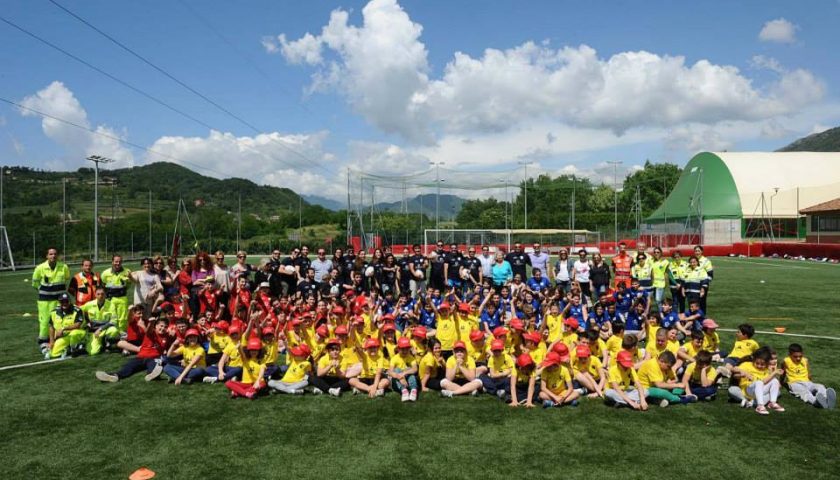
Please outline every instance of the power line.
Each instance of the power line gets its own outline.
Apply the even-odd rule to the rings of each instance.
[[[47,0],[51,3],[74,18],[110,41],[125,51],[165,76],[187,90],[213,106],[222,112],[258,134],[264,133],[258,128],[243,118],[235,114],[228,109],[176,77],[113,37],[54,0]],[[309,164],[318,167],[334,176],[336,173],[327,169],[315,160],[268,136],[269,140],[277,144],[282,148],[299,157]]]

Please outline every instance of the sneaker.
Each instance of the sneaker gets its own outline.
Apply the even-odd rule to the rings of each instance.
[[[503,399],[504,399],[505,395],[505,391],[503,390],[497,390],[496,395],[498,398]]]
[[[768,406],[771,410],[778,412],[785,412],[785,409],[779,404],[775,402],[771,403],[769,403]]]
[[[452,398],[453,396],[453,392],[448,390],[441,390],[440,395],[443,397],[448,398]]]
[[[95,374],[96,379],[103,382],[116,383],[120,379],[115,375],[102,371],[97,371]]]
[[[769,411],[762,405],[758,406],[755,410],[757,414],[763,415],[769,415]]]
[[[551,408],[555,406],[555,404],[553,401],[549,400],[544,400],[542,406],[547,409],[547,408]]]
[[[740,407],[743,408],[748,408],[751,406],[751,402],[746,399],[742,399],[740,403]]]
[[[587,389],[582,387],[575,390],[582,396],[587,394]]]
[[[569,403],[569,405],[573,407],[577,407],[579,404],[579,400],[576,399]]]
[[[722,377],[729,378],[731,377],[731,371],[724,366],[716,367],[716,371],[718,375]]]
[[[377,389],[375,395],[376,397],[380,397],[384,396],[385,392],[384,389]]]
[[[832,388],[828,388],[826,391],[826,409],[832,409],[836,408],[837,398],[836,391]]]
[[[47,360],[48,360],[52,358],[51,352],[48,349],[47,351],[43,353],[44,359]]]
[[[709,402],[711,402],[715,401],[716,397],[716,395],[711,395],[706,397],[702,400]]]
[[[665,408],[669,406],[670,404],[670,402],[666,399],[662,399],[659,403],[659,405],[661,408]]]
[[[354,387],[352,390],[352,394],[354,395],[358,395],[360,392],[360,390]]]
[[[682,404],[686,404],[693,403],[697,402],[697,397],[694,395],[685,395],[680,397],[680,403]]]
[[[332,388],[328,390],[328,394],[335,397],[339,397],[341,393],[341,389],[336,387],[337,388]]]
[[[409,401],[409,394],[408,390],[403,390],[401,394],[401,400],[402,402],[406,402]]]
[[[294,395],[302,395],[305,393],[304,389],[296,389],[292,391],[293,396]]]
[[[316,387],[313,387],[311,391],[312,394],[315,395],[320,395],[324,393],[322,390]]]
[[[218,378],[216,377],[211,376],[207,376],[202,379],[203,384],[204,383],[211,384],[215,384],[218,380]]]
[[[417,400],[418,394],[417,390],[416,389],[412,389],[409,394],[409,401],[414,402]]]
[[[472,391],[470,395],[474,397],[478,396],[479,392],[479,390],[475,390],[473,391]]]
[[[163,371],[163,366],[159,363],[155,365],[155,366],[150,373],[148,373],[145,377],[145,381],[149,382],[156,379],[161,375]]]

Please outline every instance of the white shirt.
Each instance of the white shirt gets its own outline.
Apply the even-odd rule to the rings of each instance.
[[[483,254],[478,256],[481,263],[482,273],[483,277],[488,278],[492,278],[492,268],[495,261],[495,257],[489,254],[485,255]]]
[[[214,266],[214,285],[218,288],[223,292],[228,292],[231,290],[230,279],[230,275],[229,268],[226,266],[223,268],[216,264]]]
[[[590,272],[591,266],[588,261],[582,261],[578,260],[574,262],[575,279],[579,282],[585,283],[590,281]]]

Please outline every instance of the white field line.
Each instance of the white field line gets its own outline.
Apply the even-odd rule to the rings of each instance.
[[[22,368],[46,364],[60,362],[66,360],[70,358],[54,358],[56,359],[43,360],[35,362],[23,363],[25,364],[12,365],[0,367],[0,371]]]
[[[717,261],[725,263],[727,262],[744,263],[762,266],[771,267],[785,268],[792,269],[811,269],[811,266],[800,265],[778,264],[760,261],[741,259],[724,257],[716,260]]]
[[[824,339],[840,341],[840,337],[836,337],[815,335],[798,334],[788,333],[781,333],[770,331],[758,331],[758,330],[754,333],[759,334],[764,334],[784,336],[799,337],[803,338]],[[736,329],[727,329],[719,328],[718,331],[731,332],[736,332]]]

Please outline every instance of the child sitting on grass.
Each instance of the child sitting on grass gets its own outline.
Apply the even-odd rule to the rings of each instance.
[[[626,350],[622,350],[617,355],[609,369],[609,388],[605,393],[606,401],[617,407],[628,406],[635,410],[646,411],[648,408],[643,388],[640,383],[636,372],[634,368],[633,354]]]
[[[687,366],[683,374],[683,383],[686,387],[686,395],[692,395],[696,396],[698,400],[710,401],[714,401],[717,391],[717,373],[711,366],[712,358],[712,354],[704,350],[700,350],[694,356],[694,361]]]
[[[550,352],[546,356],[540,366],[539,375],[541,384],[538,396],[542,401],[544,408],[559,407],[565,405],[577,406],[580,393],[573,388],[571,373],[569,367],[570,355],[563,357],[555,352]],[[583,347],[589,349],[586,345],[582,345],[577,348]]]
[[[834,409],[836,405],[837,394],[833,388],[827,388],[822,384],[812,382],[809,360],[804,355],[802,345],[795,343],[789,345],[788,352],[788,356],[784,359],[783,364],[785,372],[786,382],[791,393],[798,398],[806,403],[826,409]]]
[[[686,394],[683,383],[677,381],[673,367],[676,361],[674,354],[668,350],[660,352],[657,357],[646,360],[638,370],[638,376],[639,382],[645,390],[647,400],[659,400],[660,407],[664,408],[673,403],[686,404],[691,403],[697,400],[696,396]]]
[[[737,399],[742,397],[741,406],[747,408],[756,405],[755,411],[761,415],[769,415],[768,408],[777,412],[785,412],[784,408],[777,402],[780,391],[780,383],[779,379],[784,371],[770,367],[772,352],[769,347],[761,347],[753,354],[752,361],[746,361],[733,368],[733,373],[737,373],[740,377],[740,388],[735,386],[730,387],[730,395]]]
[[[166,334],[167,322],[162,318],[154,318],[149,320],[150,324],[144,335],[137,355],[131,358],[115,373],[111,374],[104,371],[97,371],[95,375],[99,381],[115,383],[145,369],[147,373],[144,380],[151,381],[159,377],[163,370],[161,360],[166,351],[168,340]]]
[[[183,343],[177,340],[170,346],[166,358],[181,357],[181,362],[171,361],[164,366],[164,372],[176,386],[182,383],[189,384],[202,379],[205,375],[206,364],[205,359],[206,353],[203,347],[199,343],[199,333],[197,329],[187,329]]]
[[[242,364],[242,381],[229,380],[225,383],[225,387],[229,389],[231,398],[242,396],[246,398],[253,399],[265,388],[266,364],[261,340],[252,336],[247,343],[246,349],[241,352]]]

